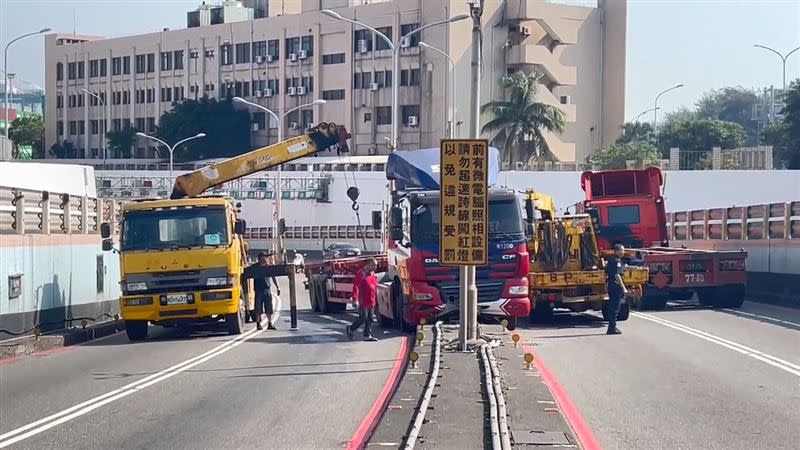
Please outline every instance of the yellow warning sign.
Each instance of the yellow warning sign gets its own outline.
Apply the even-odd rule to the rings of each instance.
[[[454,140],[446,139],[441,141],[440,174],[440,244],[439,261],[440,265],[459,266],[481,266],[488,264],[488,232],[487,228],[489,143],[484,139],[468,139]]]

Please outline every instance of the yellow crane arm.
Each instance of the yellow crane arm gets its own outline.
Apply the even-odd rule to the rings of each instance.
[[[176,178],[171,199],[178,199],[186,197],[197,197],[210,188],[293,160],[312,155],[324,150],[336,151],[337,155],[349,151],[347,141],[351,136],[344,126],[339,126],[333,123],[320,123],[305,134],[295,137],[233,157],[180,176]]]
[[[543,220],[551,220],[555,218],[556,214],[556,208],[553,199],[549,196],[536,191],[532,189],[528,189],[525,194],[525,205],[527,221],[532,222],[535,220],[534,211],[539,211]]]

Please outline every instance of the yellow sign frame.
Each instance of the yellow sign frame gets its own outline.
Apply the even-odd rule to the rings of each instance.
[[[488,184],[489,142],[485,139],[443,139],[440,143],[440,197],[439,264],[443,266],[484,266],[488,264]]]

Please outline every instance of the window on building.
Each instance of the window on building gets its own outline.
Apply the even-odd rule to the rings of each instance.
[[[85,135],[86,133],[86,126],[85,121],[81,120],[79,121],[78,122],[78,127],[79,135]]]
[[[291,124],[297,124],[298,128],[300,126],[299,115],[299,111],[295,110],[287,114],[285,123],[289,123],[291,128]]]
[[[57,81],[63,81],[64,71],[63,63],[57,61],[56,66],[56,75]]]
[[[106,60],[105,58],[100,60],[100,77],[106,77],[107,75],[107,58]]]
[[[68,80],[72,80],[76,79],[77,75],[77,65],[75,62],[72,62],[68,63]]]
[[[378,71],[374,72],[374,83],[375,83],[381,88],[385,87],[385,72],[383,71]]]
[[[89,63],[89,74],[90,78],[94,78],[99,76],[99,61],[97,60],[90,60]]]
[[[258,129],[261,130],[265,129],[266,125],[266,113],[261,111],[258,111],[253,113],[252,120],[253,123],[258,125]]]
[[[173,87],[173,101],[177,101],[175,102],[182,101],[184,98],[184,88],[185,87],[182,86],[178,87]]]
[[[77,94],[76,97],[77,107],[83,107],[84,105],[84,94]]]
[[[299,85],[299,78],[297,77],[294,77],[290,78],[286,78],[286,90],[287,94],[290,87],[295,87]]]
[[[415,117],[419,120],[420,109],[420,105],[403,105],[401,109],[402,119],[402,123],[407,126],[410,126],[409,117]]]
[[[146,131],[145,124],[145,119],[143,118],[136,118],[135,121],[135,128],[138,130],[143,132]]]
[[[69,134],[72,135],[77,135],[77,122],[75,121],[69,121]]]
[[[155,72],[155,55],[154,53],[150,53],[148,54],[147,55],[147,73],[150,73]]]
[[[63,107],[63,98],[61,94],[58,94],[56,98],[57,108],[58,109],[62,109]]]
[[[305,51],[307,57],[313,56],[314,52],[314,42],[313,35],[309,35],[301,37],[301,49]]]
[[[390,50],[390,46],[383,38],[376,34],[375,37],[375,50],[377,51],[386,50]],[[392,31],[392,27],[382,27],[376,29],[385,35],[391,40],[393,40]]]
[[[335,53],[333,54],[329,54],[323,55],[322,60],[322,65],[340,64],[345,62],[345,53]]]
[[[280,45],[280,39],[273,39],[268,41],[268,45],[267,54],[272,56],[273,60],[276,61],[279,59],[280,55],[279,47]]]
[[[68,97],[68,107],[71,108],[72,108],[76,107],[76,102],[75,95],[70,94]]]
[[[84,79],[85,75],[85,65],[83,61],[81,61],[77,63],[78,69],[78,79]]]
[[[337,90],[326,90],[322,92],[322,98],[327,101],[334,100],[344,100],[345,96],[345,89],[339,89]]]
[[[57,122],[57,135],[59,136],[63,136],[64,134],[64,122],[60,120],[58,121]]]
[[[154,133],[156,130],[156,122],[154,117],[148,117],[147,120],[147,132],[150,133]]]
[[[371,72],[363,72],[359,75],[361,75],[361,88],[364,89],[369,89],[373,79],[373,73]]]
[[[91,134],[93,135],[97,135],[99,132],[99,127],[98,120],[91,120],[90,122],[90,126]]]
[[[300,49],[300,37],[296,37],[294,38],[288,38],[285,40],[286,50],[287,55],[293,54],[297,54]]]
[[[98,95],[102,104],[103,105],[107,104],[106,99],[106,92],[104,91],[102,91],[98,93]]]
[[[120,131],[121,129],[122,124],[122,120],[120,119],[113,119],[112,124],[114,132],[115,131]]]
[[[212,83],[210,83],[205,85],[205,90],[208,91],[214,91],[215,89],[215,85]]]
[[[401,86],[418,86],[420,83],[420,69],[412,69],[408,70],[401,70]]]
[[[116,76],[121,75],[122,71],[122,59],[119,57],[116,57],[112,58],[112,75]]]
[[[300,126],[304,129],[308,128],[314,124],[313,111],[312,109],[301,110]]]
[[[127,75],[131,73],[131,60],[130,56],[124,56],[123,59],[123,75]]]
[[[162,87],[161,89],[161,93],[160,98],[161,102],[171,102],[172,100],[172,88],[168,87]]]
[[[235,50],[236,62],[237,64],[246,63],[250,62],[250,43],[240,43],[236,45]]]
[[[278,79],[269,79],[271,80],[267,80],[267,88],[272,90],[273,93],[277,93],[280,92],[280,88],[279,81]]]
[[[373,47],[373,33],[368,30],[356,30],[354,33],[354,52],[359,53],[362,51],[362,47],[366,51],[372,51]]]
[[[141,74],[146,72],[146,55],[136,55],[135,58],[135,73],[137,74]]]
[[[147,89],[146,94],[146,102],[149,103],[153,103],[155,100],[155,92],[154,88],[149,88],[151,89]]]
[[[184,51],[182,50],[177,50],[173,52],[173,56],[174,68],[176,70],[183,70],[184,68]]]
[[[267,55],[267,41],[257,41],[252,43],[252,59],[254,60],[258,57],[263,57]]]
[[[173,62],[172,58],[174,54],[171,52],[161,52],[160,57],[160,71],[167,71],[172,70]]]
[[[312,76],[303,76],[301,80],[301,84],[305,89],[306,92],[313,92],[314,90],[314,77]]]
[[[377,125],[387,125],[391,124],[391,116],[392,112],[391,110],[391,106],[378,106],[376,109],[377,121]]]
[[[233,64],[233,50],[231,44],[224,44],[220,46],[221,62],[222,65],[229,65]]]
[[[420,23],[409,24],[401,25],[401,36],[405,36],[407,34],[420,27]],[[410,37],[410,47],[417,47],[421,39],[421,33],[416,33]]]
[[[122,104],[126,104],[124,105],[130,104],[130,91],[126,90],[122,92]]]

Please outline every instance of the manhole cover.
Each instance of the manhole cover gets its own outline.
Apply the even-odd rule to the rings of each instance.
[[[513,442],[518,445],[570,445],[571,443],[564,432],[550,431],[542,431],[516,432],[512,431],[511,433]]]

